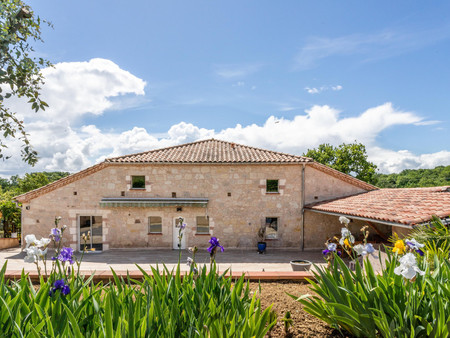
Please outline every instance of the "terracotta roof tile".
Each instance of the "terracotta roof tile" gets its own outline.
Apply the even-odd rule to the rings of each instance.
[[[64,178],[40,188],[18,196],[14,198],[21,203],[26,202],[39,196],[80,179],[111,165],[132,164],[249,164],[306,164],[348,183],[366,190],[372,190],[377,188],[367,183],[316,162],[314,162],[311,158],[256,148],[235,143],[212,139],[210,139],[181,145],[107,159],[101,163]]]
[[[209,139],[166,148],[152,150],[145,152],[106,159],[105,162],[110,163],[297,163],[314,162],[311,158],[287,154],[243,145],[231,142],[213,139]]]
[[[450,186],[444,186],[442,187],[420,188],[388,189],[379,189],[356,195],[310,204],[305,207],[314,211],[329,212],[351,216],[355,216],[377,220],[392,222],[407,225],[411,225],[422,223],[430,220],[433,214],[441,218],[450,217]]]

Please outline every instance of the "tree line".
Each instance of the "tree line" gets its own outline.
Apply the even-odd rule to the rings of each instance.
[[[16,203],[13,201],[13,197],[41,187],[59,179],[69,175],[69,172],[38,172],[34,173],[28,173],[21,177],[17,175],[12,176],[8,179],[0,178],[0,238],[2,233],[4,237],[10,237],[10,234],[14,232],[20,232],[21,220],[21,209],[17,207]]]
[[[403,188],[422,187],[441,186],[450,185],[450,165],[446,166],[439,166],[433,169],[406,169],[399,173],[387,174],[377,173],[377,166],[368,160],[366,149],[364,145],[355,141],[354,143],[344,143],[336,147],[329,144],[322,144],[313,149],[309,149],[303,155],[311,158],[320,163],[374,185],[380,188]]]

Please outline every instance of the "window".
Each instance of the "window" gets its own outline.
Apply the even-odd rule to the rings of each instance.
[[[132,182],[131,187],[134,189],[145,189],[145,176],[132,176]]]
[[[270,192],[269,193],[273,192],[278,193],[279,191],[278,180],[274,180],[268,179],[266,182],[266,192]]]
[[[157,216],[150,216],[148,220],[148,233],[162,233],[162,218]]]
[[[275,239],[277,238],[278,224],[278,218],[274,217],[266,217],[266,223],[265,221],[266,227],[266,239]]]
[[[209,218],[205,216],[197,216],[196,218],[197,222],[197,226],[196,233],[199,234],[209,234]]]

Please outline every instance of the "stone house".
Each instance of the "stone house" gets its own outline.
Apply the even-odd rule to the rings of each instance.
[[[116,248],[178,248],[178,221],[181,216],[187,225],[181,244],[182,248],[193,246],[206,247],[210,236],[218,237],[223,245],[229,248],[256,248],[258,228],[266,225],[268,248],[320,249],[328,237],[340,233],[340,225],[336,216],[343,213],[319,210],[319,203],[351,196],[357,196],[376,191],[376,187],[318,163],[309,158],[281,153],[213,139],[107,159],[103,162],[15,198],[22,204],[22,236],[33,233],[38,237],[48,235],[56,216],[62,216],[62,224],[67,224],[66,243],[75,249],[83,249],[82,235],[90,231],[91,238],[87,245],[89,249],[100,251]],[[381,222],[374,233],[387,234],[395,227],[410,227],[402,224],[386,224]],[[364,220],[356,217],[351,225],[356,229]]]

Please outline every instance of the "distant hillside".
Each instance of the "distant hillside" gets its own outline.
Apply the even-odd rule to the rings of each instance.
[[[375,185],[381,188],[403,188],[420,187],[441,186],[450,185],[450,165],[446,166],[439,166],[433,169],[422,169],[412,170],[410,169],[404,170],[398,174],[375,174]]]

